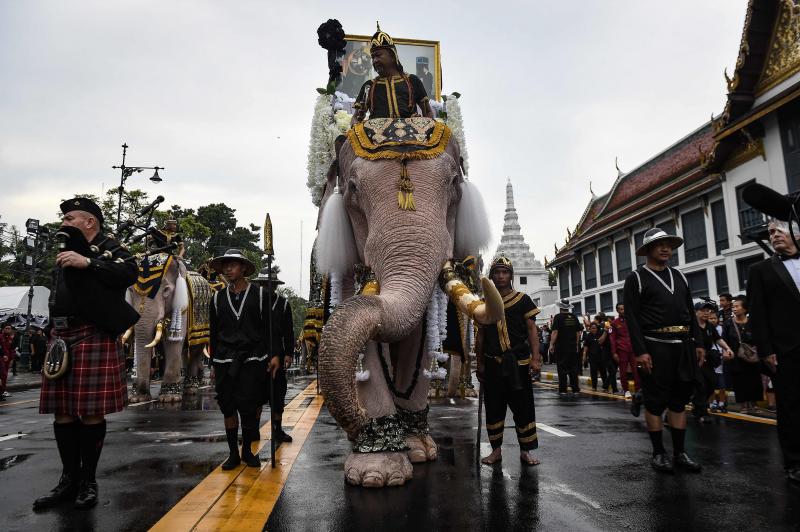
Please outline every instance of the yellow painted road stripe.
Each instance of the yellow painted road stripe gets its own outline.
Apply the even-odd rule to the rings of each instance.
[[[259,469],[242,466],[229,472],[217,467],[153,526],[150,530],[159,531],[206,530],[222,528],[232,518],[242,521],[242,512],[252,512],[255,507],[260,521],[256,529],[261,530],[277,500],[286,478],[311,428],[316,420],[323,401],[321,396],[316,395],[316,381],[313,381],[286,406],[284,413],[284,423],[287,428],[294,422],[291,432],[294,442],[281,445],[276,453],[278,465],[274,470],[268,461]],[[264,498],[264,488],[258,484],[270,482],[272,496],[242,508],[242,502],[249,499],[246,494],[256,488]],[[258,444],[258,450],[267,447],[271,432],[271,423],[267,422],[260,430],[261,440]],[[306,407],[301,406],[306,399],[311,399],[311,403]]]
[[[732,412],[725,413],[709,412],[710,414],[723,417],[740,420],[754,422],[776,426],[778,421],[772,419]],[[591,395],[600,396],[617,400],[629,401],[632,399],[626,399],[622,396],[591,390],[587,390],[581,389],[580,393]],[[539,382],[535,385],[554,389],[558,386],[554,384]]]

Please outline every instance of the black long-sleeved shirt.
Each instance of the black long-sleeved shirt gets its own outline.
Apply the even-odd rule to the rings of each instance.
[[[698,347],[702,347],[702,337],[695,316],[689,287],[682,273],[670,267],[660,271],[650,269],[645,266],[641,266],[627,276],[624,287],[625,316],[628,323],[628,329],[633,350],[637,357],[648,352],[644,337],[647,331],[670,326],[688,326],[691,335]]]
[[[210,312],[211,338],[211,346],[214,359],[225,360],[242,356],[246,359],[253,357],[262,358],[266,355],[283,357],[291,354],[294,348],[293,324],[291,307],[285,297],[273,295],[272,316],[272,348],[268,350],[269,340],[268,336],[269,324],[269,301],[267,291],[255,284],[250,284],[243,292],[236,294],[227,287],[216,294]],[[238,319],[236,312],[240,312]]]

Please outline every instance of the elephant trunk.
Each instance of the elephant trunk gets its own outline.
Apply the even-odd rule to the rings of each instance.
[[[319,347],[319,372],[320,384],[332,415],[353,440],[368,421],[367,414],[359,404],[356,392],[355,371],[359,352],[369,339],[388,343],[395,342],[411,334],[423,316],[440,270],[452,245],[450,236],[444,229],[425,233],[417,228],[417,234],[409,236],[407,229],[402,238],[390,239],[376,238],[374,247],[368,238],[366,258],[373,268],[380,285],[380,296],[356,296],[339,305],[326,324]]]

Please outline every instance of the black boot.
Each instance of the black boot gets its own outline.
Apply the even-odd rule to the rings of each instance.
[[[251,444],[253,440],[250,437],[250,431],[243,430],[243,434],[242,451],[241,459],[247,466],[254,467],[261,467],[261,462],[258,454],[252,454]]]
[[[46,495],[35,500],[33,506],[34,511],[51,507],[61,502],[74,499],[78,489],[80,464],[79,433],[81,424],[78,420],[73,422],[64,424],[54,423],[54,432],[62,465],[62,475],[57,485]]]
[[[99,490],[95,475],[97,466],[102,450],[106,433],[106,422],[104,419],[101,423],[81,426],[80,438],[81,468],[81,483],[74,505],[75,509],[88,509],[94,507],[98,501]]]
[[[278,417],[272,421],[272,431],[273,437],[277,444],[284,443],[291,443],[294,439],[282,429],[282,418]]]
[[[238,447],[238,427],[234,428],[226,429],[226,436],[230,454],[229,457],[222,465],[222,470],[232,470],[241,464]]]

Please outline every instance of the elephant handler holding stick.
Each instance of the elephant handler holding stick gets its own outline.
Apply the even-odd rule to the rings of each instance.
[[[264,389],[269,386],[268,371],[276,372],[280,365],[277,355],[271,358],[268,343],[268,304],[265,290],[250,283],[247,278],[255,272],[255,266],[237,249],[228,249],[225,254],[210,261],[209,266],[226,277],[229,282],[227,287],[215,293],[210,310],[211,346],[212,361],[214,365],[216,398],[224,417],[224,423],[230,455],[221,467],[225,470],[235,469],[243,460],[247,466],[260,467],[260,458],[252,453],[251,444],[255,439],[253,435],[258,432],[257,412],[264,402]],[[239,417],[242,425],[242,447],[241,458],[238,449]]]
[[[512,289],[513,265],[506,257],[500,256],[493,261],[490,270],[490,275],[504,301],[505,319],[494,325],[480,326],[476,340],[477,374],[483,386],[486,406],[486,428],[493,451],[480,461],[487,466],[500,461],[506,411],[509,406],[513,414],[520,450],[520,458],[524,465],[538,465],[540,461],[533,456],[532,451],[538,447],[535,418],[535,410],[531,374],[541,369],[541,360],[537,330],[534,319],[539,310],[527,294]]]
[[[90,199],[78,197],[61,203],[62,225],[55,237],[60,243],[53,273],[53,288],[49,305],[54,339],[44,362],[39,413],[55,415],[53,427],[63,470],[59,483],[50,493],[34,501],[34,510],[40,510],[71,500],[77,509],[89,509],[98,503],[98,489],[95,473],[106,435],[105,415],[123,410],[127,400],[125,360],[118,337],[138,320],[139,315],[125,300],[125,290],[137,280],[137,268],[129,252],[113,239],[103,234],[103,215],[98,205]]]

